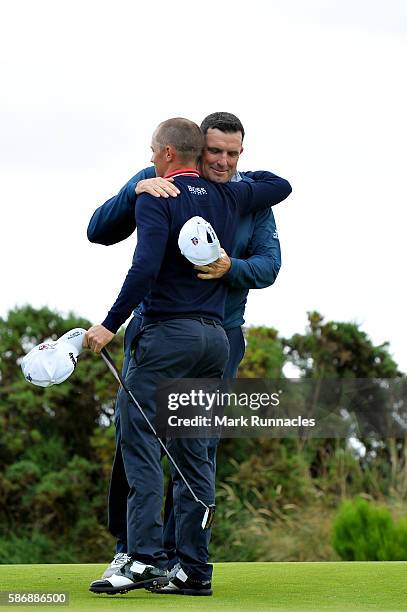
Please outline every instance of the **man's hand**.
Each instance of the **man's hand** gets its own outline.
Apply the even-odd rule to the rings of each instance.
[[[202,280],[216,279],[223,277],[230,269],[231,265],[231,261],[224,249],[221,249],[221,257],[214,262],[210,264],[201,266],[195,265],[194,268],[202,272],[196,276]]]
[[[173,178],[166,179],[158,177],[147,179],[139,181],[136,187],[135,192],[138,196],[142,193],[147,193],[155,197],[163,197],[168,198],[169,196],[176,197],[180,192],[178,188],[173,184]]]
[[[85,348],[88,348],[97,353],[98,353],[114,338],[114,334],[103,326],[101,325],[94,325],[86,332],[85,337],[83,344]]]

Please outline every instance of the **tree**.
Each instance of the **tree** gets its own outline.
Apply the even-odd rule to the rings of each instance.
[[[284,342],[291,362],[298,367],[304,377],[321,378],[332,376],[338,378],[344,377],[365,378],[393,378],[402,375],[396,364],[390,355],[388,349],[388,342],[375,346],[365,332],[361,331],[357,324],[329,321],[324,323],[324,319],[317,311],[308,313],[308,327],[305,334],[295,334],[289,339]]]
[[[89,328],[90,322],[71,313],[65,317],[45,307],[40,309],[25,306],[10,311],[7,317],[0,320],[0,461],[0,515],[4,533],[15,532],[17,528],[29,533],[40,530],[42,534],[61,538],[69,525],[88,520],[98,534],[105,518],[106,468],[100,466],[100,448],[95,433],[107,428],[113,418],[117,385],[101,358],[88,351],[83,351],[73,374],[65,383],[47,388],[36,387],[26,382],[20,368],[22,357],[34,346],[47,339],[55,340],[70,329],[77,327]],[[110,345],[109,349],[117,363],[121,366],[121,340],[118,336]],[[110,457],[113,457],[114,437],[110,435],[104,438],[110,447]]]
[[[264,327],[249,327],[246,331],[246,336],[247,346],[244,358],[239,368],[239,378],[266,378],[274,379],[282,377],[282,370],[285,360],[282,340],[275,329]]]
[[[322,382],[326,378],[341,379],[367,379],[370,383],[368,403],[364,392],[356,394],[354,401],[361,408],[366,402],[373,431],[377,432],[380,428],[380,419],[384,418],[380,406],[384,403],[386,394],[380,383],[380,379],[393,379],[404,377],[389,353],[388,342],[375,346],[366,333],[360,330],[358,324],[330,321],[324,322],[323,317],[315,311],[307,314],[309,323],[305,334],[296,334],[284,342],[289,359],[299,370],[304,378],[312,378]],[[365,458],[360,457],[359,462],[368,478],[362,479],[366,487],[372,472],[380,462],[380,470],[386,472],[387,467],[394,474],[405,489],[407,485],[407,463],[405,439],[382,439],[373,432],[371,438],[361,440],[366,450]],[[322,474],[326,483],[328,469],[336,469],[339,460],[343,462],[344,453],[348,452],[346,440],[328,439],[308,441],[308,450],[313,449],[314,456],[311,462],[311,470],[316,477]],[[346,492],[343,479],[347,476],[342,473],[342,480],[335,476],[333,480],[337,485],[342,481],[341,491]],[[354,474],[348,473],[349,481],[355,480],[361,484],[361,479]],[[388,487],[392,482],[386,475],[380,482]],[[382,486],[371,492],[377,494],[384,493]],[[386,461],[375,461],[379,452],[382,459],[386,454]],[[381,480],[374,477],[370,479],[370,486]],[[345,461],[350,468],[355,467],[355,461]]]

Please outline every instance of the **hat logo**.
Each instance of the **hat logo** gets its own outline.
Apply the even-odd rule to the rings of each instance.
[[[78,331],[76,331],[72,333],[67,337],[68,340],[78,336],[82,334],[82,332]]]
[[[55,349],[57,346],[57,342],[52,342],[54,343],[44,343],[38,346],[38,350],[40,351],[46,349]]]
[[[192,239],[191,237],[191,241],[195,246],[197,245],[199,241],[197,237],[193,237]]]

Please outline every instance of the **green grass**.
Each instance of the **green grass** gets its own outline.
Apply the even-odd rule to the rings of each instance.
[[[213,597],[158,596],[143,590],[132,591],[125,595],[110,596],[93,594],[88,591],[88,586],[91,581],[100,577],[104,569],[104,565],[0,565],[0,591],[24,591],[69,592],[70,606],[45,606],[35,605],[7,606],[8,610],[26,611],[35,609],[68,611],[90,611],[94,610],[109,611],[186,610],[192,611],[215,610],[245,611],[266,610],[313,610],[346,611],[385,610],[389,612],[407,610],[407,562],[368,562],[338,563],[334,562],[296,563],[219,563],[214,566]]]

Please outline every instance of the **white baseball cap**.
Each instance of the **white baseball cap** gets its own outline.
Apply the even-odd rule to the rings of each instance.
[[[42,343],[33,348],[22,360],[21,367],[26,380],[37,386],[46,387],[61,383],[67,379],[73,372],[77,363],[77,358],[82,349],[82,344],[86,330],[81,328],[76,328],[67,332],[56,341],[51,341]]]
[[[216,261],[221,255],[220,244],[216,234],[210,223],[200,216],[194,216],[187,221],[181,229],[179,234],[178,243],[181,253],[191,262],[196,265],[205,265]]]

